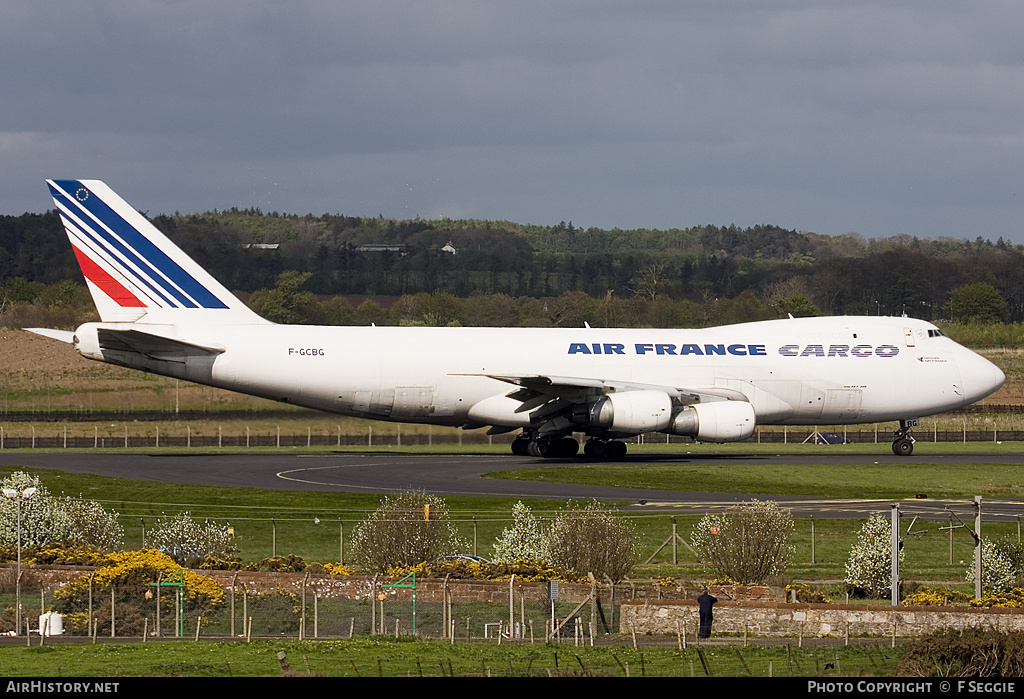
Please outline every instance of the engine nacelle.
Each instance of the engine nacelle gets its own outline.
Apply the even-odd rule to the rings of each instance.
[[[521,401],[515,400],[505,395],[499,395],[487,398],[473,405],[468,412],[468,416],[472,421],[488,425],[495,425],[509,427],[527,427],[531,426],[530,415],[529,411],[515,412],[524,405]]]
[[[751,404],[743,401],[716,401],[688,406],[675,415],[666,431],[679,435],[692,437],[699,441],[714,442],[727,442],[744,440],[753,435],[756,424],[755,414]]]
[[[593,404],[590,410],[590,424],[607,428],[614,432],[632,434],[638,434],[643,432],[664,431],[669,427],[672,419],[672,401],[669,395],[662,391],[654,390],[637,390],[612,393],[605,396]]]

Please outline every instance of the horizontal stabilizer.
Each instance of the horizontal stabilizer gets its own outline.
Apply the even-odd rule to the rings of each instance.
[[[61,341],[70,344],[74,344],[74,333],[75,332],[44,328],[24,328],[24,330],[29,332]]]
[[[171,339],[135,330],[116,330],[100,328],[97,332],[100,349],[106,351],[134,352],[160,361],[183,362],[189,357],[214,356],[224,352],[224,348],[200,345],[179,340]]]

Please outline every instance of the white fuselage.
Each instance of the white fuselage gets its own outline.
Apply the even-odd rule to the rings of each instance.
[[[555,376],[675,387],[685,391],[714,390],[741,394],[752,406],[758,424],[851,424],[905,419],[956,409],[985,397],[1003,384],[1004,374],[993,364],[941,334],[933,324],[909,318],[831,317],[777,320],[703,329],[541,329],[503,328],[335,327],[278,325],[194,326],[183,328],[149,325],[145,331],[199,345],[223,347],[223,352],[207,361],[175,363],[134,355],[117,357],[106,351],[98,357],[79,347],[87,356],[324,411],[374,419],[452,425],[471,425],[470,409],[481,401],[510,393],[516,388],[494,376]]]

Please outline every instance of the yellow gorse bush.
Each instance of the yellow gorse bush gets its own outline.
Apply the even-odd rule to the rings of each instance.
[[[1016,608],[1024,607],[1024,589],[1016,587],[1006,592],[998,592],[985,595],[981,598],[971,599],[970,606],[975,607]]]
[[[922,588],[909,595],[902,601],[902,605],[913,606],[961,606],[970,603],[972,596],[966,593],[954,590],[947,590],[927,588]]]
[[[154,550],[143,550],[139,551],[117,552],[109,554],[110,565],[97,570],[92,577],[93,584],[100,587],[109,587],[113,582],[120,586],[136,586],[141,590],[147,590],[159,574],[161,578],[183,570],[181,566],[165,553]],[[216,605],[224,599],[224,590],[215,579],[185,569],[183,573],[184,588],[188,599],[204,597],[212,604]],[[55,591],[54,595],[58,598],[72,598],[88,590],[90,576],[83,576]]]
[[[427,563],[420,563],[416,565],[391,567],[386,571],[389,577],[401,578],[415,573],[417,577],[426,578],[470,579],[499,581],[508,580],[514,575],[517,581],[532,582],[555,580],[566,582],[585,582],[587,578],[568,570],[554,566],[547,561],[523,560],[508,562],[481,562],[464,559],[449,559]]]

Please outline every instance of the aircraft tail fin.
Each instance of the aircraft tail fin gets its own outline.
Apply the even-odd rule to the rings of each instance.
[[[111,322],[218,324],[250,324],[267,322],[253,312],[103,182],[96,180],[47,180],[54,201],[102,321]]]

